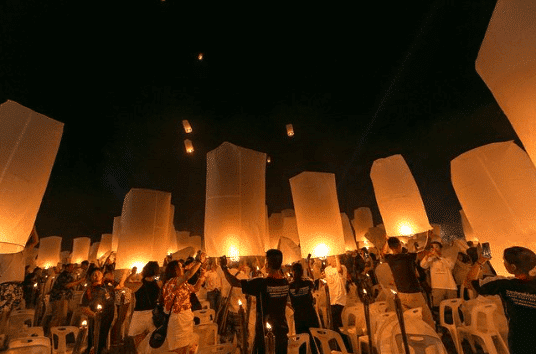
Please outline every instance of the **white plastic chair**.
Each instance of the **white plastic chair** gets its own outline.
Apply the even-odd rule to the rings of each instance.
[[[288,354],[299,354],[300,349],[305,343],[306,349],[306,354],[310,354],[311,353],[310,342],[310,337],[307,333],[303,333],[301,334],[291,335],[289,336],[288,345]]]
[[[339,333],[328,329],[310,328],[309,331],[310,331],[315,343],[320,354],[333,354],[337,353],[348,354],[348,352],[341,337]],[[336,343],[340,350],[338,351],[330,349],[330,344],[334,342]],[[320,348],[318,348],[318,343],[320,344]]]
[[[202,307],[202,309],[210,309],[210,302],[206,300],[199,300],[200,303]]]
[[[67,335],[72,333],[75,339],[78,334],[79,328],[75,326],[64,326],[62,327],[52,327],[50,328],[52,343],[53,341],[53,346],[52,350],[53,354],[64,354],[72,352],[72,347],[68,348],[67,341]],[[57,336],[57,347],[56,347],[54,339]]]
[[[448,330],[453,341],[455,346],[456,352],[459,354],[464,354],[463,351],[457,328],[463,326],[463,322],[459,314],[459,307],[463,304],[464,300],[460,298],[452,299],[443,300],[440,304],[439,315],[440,313],[440,325]],[[450,309],[452,313],[452,323],[447,323],[445,319],[446,309]]]
[[[25,328],[12,334],[10,337],[10,341],[12,341],[20,338],[33,337],[44,337],[44,331],[43,327],[28,327],[30,328]]]
[[[200,321],[199,325],[208,324],[212,323],[215,319],[215,310],[213,309],[202,309],[204,310],[199,310],[193,311],[194,317],[194,318],[198,318]]]
[[[320,306],[324,304],[322,300],[320,291],[316,291],[314,292],[313,293],[313,297],[315,301],[315,308],[319,323],[324,329],[326,326],[327,320],[325,308],[326,307]]]
[[[14,340],[10,342],[8,350],[7,349],[6,354],[51,354],[51,348],[50,339],[46,337],[36,337],[34,338],[22,338]]]
[[[340,332],[348,336],[351,340],[352,352],[356,353],[359,348],[358,340],[358,336],[363,335],[363,328],[362,324],[364,323],[364,310],[362,306],[354,306],[350,307],[344,307],[342,314],[342,319],[343,327],[340,328]],[[354,319],[352,327],[350,324],[352,317]]]
[[[473,351],[476,352],[475,345],[476,340],[482,347],[485,352],[490,354],[509,353],[507,346],[495,325],[494,318],[494,313],[497,307],[495,303],[485,303],[475,306],[471,311],[471,321],[469,326],[462,326],[457,328],[460,339],[467,338]]]
[[[34,323],[35,311],[34,309],[30,309],[26,310],[17,310],[10,313],[9,320],[9,327],[15,327],[18,332],[23,326],[28,327],[32,327]]]
[[[220,344],[209,346],[202,348],[199,349],[197,353],[200,354],[210,354],[214,353],[221,354],[233,354],[237,352],[237,348],[236,344],[232,344],[230,343],[228,344]]]
[[[215,323],[210,323],[208,324],[202,324],[194,326],[194,331],[199,337],[199,346],[200,348],[212,345],[218,344],[218,325]]]

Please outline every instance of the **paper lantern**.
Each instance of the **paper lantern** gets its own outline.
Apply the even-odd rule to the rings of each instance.
[[[279,239],[283,234],[283,217],[281,213],[272,213],[268,219],[269,233],[269,249],[275,249],[279,243]]]
[[[281,237],[277,248],[283,253],[283,264],[288,265],[301,260],[301,252],[300,248],[296,243],[289,239],[285,237]]]
[[[378,227],[372,227],[366,232],[365,236],[369,243],[370,242],[375,247],[380,250],[384,247],[385,243],[387,240],[387,236],[385,230],[385,229]]]
[[[73,245],[71,257],[71,262],[79,264],[83,261],[88,259],[90,249],[91,241],[89,237],[81,237],[73,239]]]
[[[532,161],[536,165],[536,99],[536,41],[536,2],[529,0],[499,0],[490,21],[476,61],[476,70],[493,94],[497,102],[504,112],[518,135]]]
[[[288,209],[281,212],[283,221],[282,230],[282,237],[286,237],[292,241],[296,244],[300,243],[297,225],[297,222],[294,210]]]
[[[272,248],[270,245],[271,244],[270,237],[269,226],[268,207],[269,206],[265,205],[265,215],[264,213],[265,219],[265,224],[264,243],[264,250],[266,251]]]
[[[182,124],[185,132],[187,133],[191,133],[192,132],[192,128],[188,120],[182,120]]]
[[[199,53],[198,55],[198,59],[199,61],[203,60],[204,55],[202,54],[204,53]]]
[[[207,154],[207,174],[205,220],[205,243],[207,254],[213,256],[230,255],[232,251],[240,256],[264,255],[264,242],[266,229],[265,220],[265,178],[266,154],[243,148],[226,142]]]
[[[97,258],[100,258],[99,259],[107,253],[111,251],[112,251],[113,234],[101,234],[101,239],[99,244],[99,248],[97,254]]]
[[[523,246],[533,250],[536,249],[536,190],[536,169],[527,154],[512,142],[505,142],[490,144],[471,150],[455,158],[451,163],[451,174],[453,186],[461,205],[474,232],[481,242],[490,242],[493,257],[491,261],[498,274],[507,274],[502,262],[502,258],[504,249],[513,246]]]
[[[184,142],[185,148],[187,153],[192,153],[194,152],[194,148],[191,140],[187,139],[185,139]]]
[[[175,207],[174,205],[171,205],[170,208],[169,222],[167,240],[168,238],[168,245],[167,254],[171,254],[176,252],[179,248],[178,246],[175,227],[174,225]]]
[[[112,246],[111,248],[113,252],[117,252],[118,245],[120,233],[121,231],[121,216],[116,216],[118,217],[114,217],[113,224],[113,229],[112,233],[113,235],[112,242]]]
[[[335,175],[331,173],[309,172],[303,172],[298,175],[291,178],[290,182],[300,242],[302,257],[306,258],[309,253],[314,257],[322,257],[333,255],[341,254],[345,252],[344,238],[335,182]]]
[[[343,230],[345,249],[347,251],[352,251],[357,249],[354,233],[351,226],[350,221],[346,213],[341,213],[341,219]]]
[[[478,239],[474,233],[474,232],[463,210],[464,209],[460,210],[460,214],[462,226],[466,242],[467,241],[479,242],[478,241]]]
[[[8,101],[0,105],[0,253],[15,253],[23,250],[32,230],[50,175],[59,146],[63,130],[63,124],[31,110],[13,101]]]
[[[171,194],[166,192],[146,189],[131,189],[127,194],[124,201],[121,218],[121,229],[116,260],[116,269],[131,269],[134,265],[141,269],[148,261],[158,261],[161,266],[167,253],[168,246],[166,243],[169,224],[169,217],[171,202]]]
[[[199,250],[203,250],[204,249],[201,236],[190,235],[190,231],[178,231],[176,232],[177,236],[177,245],[178,249],[182,249],[190,247],[194,249],[195,253]]]
[[[294,132],[293,125],[291,124],[287,124],[286,127],[287,135],[290,137],[294,136]]]
[[[365,235],[370,228],[374,226],[373,221],[372,214],[370,208],[366,207],[360,207],[354,211],[354,218],[352,221],[352,225],[354,229],[356,242],[363,242],[366,240]]]
[[[100,242],[95,242],[90,245],[88,260],[91,263],[97,263],[98,259],[97,258],[98,251],[100,244]]]
[[[408,167],[404,159],[401,155],[394,155],[386,158],[375,160],[371,170],[371,177],[374,189],[375,196],[385,227],[388,236],[406,236],[426,231],[431,229],[418,188]]]
[[[195,255],[196,254],[196,250],[192,247],[187,247],[182,249],[172,254],[172,260],[185,260],[189,257],[191,257]]]
[[[60,261],[61,244],[62,238],[58,236],[49,236],[51,237],[40,238],[39,243],[39,249],[38,256],[36,261],[37,267],[48,269],[48,268],[56,266]]]

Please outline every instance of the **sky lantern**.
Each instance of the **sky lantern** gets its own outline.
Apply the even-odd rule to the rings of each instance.
[[[497,272],[503,275],[507,274],[502,262],[502,258],[504,249],[513,246],[522,246],[534,250],[536,249],[536,183],[536,168],[526,153],[512,141],[504,142],[485,145],[469,151],[457,157],[451,161],[451,176],[454,189],[467,218],[474,232],[481,242],[489,242],[493,257],[491,262]]]
[[[201,236],[195,235],[190,235],[190,231],[176,231],[177,239],[177,246],[179,250],[185,248],[191,247],[192,248],[197,252],[199,250],[203,250],[204,248]]]
[[[282,234],[281,236],[286,237],[291,240],[296,244],[300,244],[295,211],[292,209],[284,209],[281,213],[283,221]]]
[[[352,221],[352,225],[354,229],[356,242],[363,242],[367,241],[365,235],[370,228],[374,226],[372,214],[370,208],[366,207],[360,207],[354,211],[354,217]]]
[[[97,257],[98,251],[100,244],[100,242],[95,242],[90,245],[88,260],[91,263],[96,263],[97,261]]]
[[[60,261],[60,257],[62,237],[56,236],[49,236],[51,237],[40,238],[39,243],[39,249],[36,264],[38,267],[47,269],[48,268],[56,266]]]
[[[237,146],[225,141],[222,145],[207,154],[207,170],[205,220],[204,232],[206,251],[209,256],[229,255],[233,252],[239,256],[245,256],[264,255],[264,244],[266,228],[265,209],[266,200],[265,195],[265,184],[266,154]]]
[[[81,262],[88,259],[90,249],[91,241],[90,237],[81,237],[73,239],[73,244],[71,258],[71,262],[74,263],[81,264]]]
[[[268,219],[269,233],[269,245],[268,249],[274,249],[278,247],[280,237],[282,237],[283,233],[283,217],[281,213],[272,213]]]
[[[196,252],[196,250],[192,247],[185,247],[175,252],[171,255],[173,260],[181,260],[179,259],[186,260],[188,257],[193,256],[191,257],[195,256]]]
[[[350,221],[346,213],[340,213],[341,217],[345,246],[345,250],[348,251],[352,251],[357,249],[356,241],[355,238]]]
[[[498,0],[476,59],[476,70],[488,87],[515,130],[533,163],[536,164],[536,99],[536,30],[536,2],[528,0]]]
[[[185,148],[187,153],[190,154],[194,152],[194,148],[191,140],[187,139],[185,139],[184,142]]]
[[[176,232],[174,224],[175,206],[171,204],[170,208],[169,223],[167,240],[168,238],[168,245],[167,254],[171,254],[176,252],[179,249],[177,241]]]
[[[50,175],[59,146],[63,131],[63,124],[31,110],[13,101],[8,101],[0,105],[0,253],[15,253],[23,250],[32,230]]]
[[[100,258],[112,250],[112,248],[113,234],[101,234],[101,239],[99,244],[99,248],[97,254],[97,258]]]
[[[280,238],[279,243],[277,248],[283,253],[283,264],[288,265],[300,261],[302,257],[300,247],[293,241],[283,236]]]
[[[182,123],[185,133],[190,133],[192,132],[192,128],[188,120],[182,120]]]
[[[149,261],[157,261],[162,264],[167,252],[167,237],[171,199],[170,193],[155,190],[134,188],[129,191],[125,197],[121,217],[121,229],[116,260],[116,269],[131,269],[134,265],[140,269]]]
[[[113,236],[112,241],[112,245],[111,249],[113,252],[117,252],[118,245],[120,232],[121,230],[121,216],[116,216],[118,217],[114,217],[113,224],[113,229],[112,234]]]
[[[293,125],[291,124],[287,124],[286,126],[287,136],[291,137],[294,136],[294,132]]]
[[[467,241],[479,242],[478,241],[478,239],[475,234],[471,225],[470,224],[462,208],[460,211],[461,222],[466,242]]]
[[[311,172],[306,171],[290,178],[290,182],[300,242],[302,257],[306,259],[309,253],[315,258],[341,254],[345,253],[345,247],[343,230],[338,201],[335,180],[335,175],[331,173]]]
[[[374,189],[376,199],[385,227],[386,232],[388,236],[408,236],[426,231],[432,229],[430,224],[417,186],[409,168],[406,163],[402,155],[394,155],[386,158],[375,160],[371,169],[371,177]]]
[[[199,53],[197,57],[199,61],[202,61],[204,57],[203,53]]]

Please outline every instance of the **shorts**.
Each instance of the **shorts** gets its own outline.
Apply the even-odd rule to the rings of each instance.
[[[152,310],[146,310],[144,311],[134,311],[133,314],[128,332],[128,336],[135,336],[143,333],[146,331],[151,332],[156,329],[153,323],[152,316]]]

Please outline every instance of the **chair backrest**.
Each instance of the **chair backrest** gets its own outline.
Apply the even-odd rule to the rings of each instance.
[[[52,348],[54,353],[66,353],[67,349],[67,335],[73,333],[75,341],[78,334],[79,328],[75,326],[63,326],[61,327],[51,327],[50,329],[52,342],[54,347]],[[54,339],[57,338],[57,341]]]
[[[26,327],[31,327],[33,326],[34,318],[35,317],[34,312],[18,311],[10,314],[9,321],[9,325],[10,329],[15,329],[18,331]]]
[[[200,348],[212,345],[218,344],[217,333],[218,335],[218,325],[215,323],[211,323],[207,324],[194,325],[194,332],[198,334],[199,338],[199,344]]]
[[[34,337],[32,338],[21,338],[10,341],[8,353],[45,353],[50,354],[51,348],[50,339],[46,337]]]
[[[201,309],[203,310],[199,310],[193,311],[194,317],[195,318],[199,318],[200,322],[199,324],[208,324],[214,322],[215,318],[215,310],[213,309]]]
[[[292,335],[296,334],[295,331],[294,315],[294,311],[289,307],[287,306],[285,309],[285,315],[289,329],[289,331],[288,335]]]
[[[342,322],[344,330],[347,330],[350,325],[350,323],[353,316],[354,319],[354,325],[355,323],[362,312],[362,307],[354,306],[350,306],[348,307],[344,307],[341,317],[342,317]]]
[[[339,333],[328,329],[310,328],[309,330],[314,340],[315,344],[319,350],[319,353],[324,354],[330,354],[332,351],[331,347],[334,341],[336,343],[340,352],[344,354],[348,354],[348,352],[341,337]]]
[[[497,308],[497,305],[494,303],[482,303],[482,304],[475,305],[471,311],[471,322],[470,326],[474,329],[483,332],[499,332],[495,326],[494,313]]]
[[[369,308],[371,313],[375,312],[378,313],[382,313],[386,312],[388,305],[386,301],[377,301],[371,304],[370,304]]]
[[[300,353],[300,349],[305,343],[306,349],[306,354],[310,354],[311,353],[310,342],[310,338],[308,334],[306,333],[301,333],[303,334],[298,334],[289,336],[288,347],[288,354],[298,354]]]
[[[449,325],[453,325],[458,327],[464,324],[459,314],[459,307],[463,304],[464,300],[461,298],[456,298],[454,299],[448,299],[441,301],[440,306],[440,325],[444,327]],[[451,309],[452,315],[452,323],[447,323],[445,318],[446,310],[450,308]]]
[[[422,307],[419,307],[415,308],[409,309],[405,311],[403,313],[405,317],[409,317],[418,319],[422,319]]]
[[[228,343],[230,344],[221,344],[209,346],[203,348],[199,348],[198,352],[196,353],[201,354],[210,354],[214,353],[221,354],[234,354],[236,351],[236,344]]]

